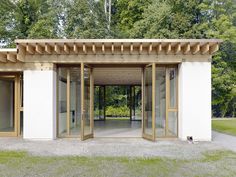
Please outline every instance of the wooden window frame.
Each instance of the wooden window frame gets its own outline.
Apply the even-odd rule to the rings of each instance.
[[[20,114],[21,108],[22,110],[21,103],[20,84],[20,73],[0,73],[0,77],[3,78],[10,78],[14,79],[14,131],[10,132],[0,132],[0,137],[15,137],[20,136]]]

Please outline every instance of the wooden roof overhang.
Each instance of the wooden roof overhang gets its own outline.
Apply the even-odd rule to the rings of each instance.
[[[90,57],[90,62],[102,61],[106,62],[116,61],[115,59],[119,57],[126,57],[128,62],[130,57],[134,59],[131,61],[135,62],[135,56],[142,56],[144,60],[146,58],[162,56],[162,58],[166,56],[188,56],[199,55],[212,56],[219,48],[219,44],[223,41],[216,39],[16,39],[17,49],[0,49],[0,62],[30,62],[34,61],[39,62],[50,62],[54,63],[77,62],[81,62],[85,58]],[[66,57],[66,55],[75,56],[81,56],[79,57]],[[31,59],[26,60],[27,56],[31,57]],[[63,60],[59,57],[63,56],[65,58]],[[53,60],[50,55],[54,57]],[[70,58],[74,58],[71,61]]]
[[[8,62],[15,63],[17,60],[17,49],[13,49],[5,48],[4,49],[0,49],[0,62],[6,63]]]

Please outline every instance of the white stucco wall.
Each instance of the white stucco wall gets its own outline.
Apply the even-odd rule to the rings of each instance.
[[[43,71],[35,71],[27,70],[23,72],[24,82],[24,121],[23,138],[28,139],[56,139],[56,72],[51,70]]]
[[[211,140],[211,62],[184,62],[179,65],[179,125],[179,138],[186,141],[187,136],[193,136],[193,140],[207,141]]]

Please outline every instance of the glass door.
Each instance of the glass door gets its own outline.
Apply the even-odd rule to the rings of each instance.
[[[156,135],[158,138],[167,137],[177,137],[178,135],[178,104],[177,97],[178,99],[177,90],[178,86],[177,73],[177,66],[173,66],[169,65],[166,66],[160,65],[156,67],[156,89],[155,93],[156,103],[155,107],[156,125]]]
[[[150,65],[148,65],[143,69],[142,76],[142,91],[143,89],[142,96],[142,101],[143,105],[142,112],[143,116],[142,125],[142,137],[146,139],[154,141],[155,139],[155,65],[154,63]]]
[[[18,134],[18,128],[19,106],[19,102],[18,104],[19,96],[18,88],[19,82],[19,76],[17,75],[0,75],[0,136],[17,136]]]
[[[177,97],[178,99],[177,92],[177,83],[178,85],[177,76],[177,68],[175,67],[168,67],[166,71],[167,79],[166,77],[167,83],[167,100],[166,108],[167,106],[166,115],[166,136],[173,137],[177,137],[178,133],[178,116],[177,118],[178,110],[178,106]]]
[[[94,92],[94,88],[93,73],[93,69],[89,66],[82,63],[81,66],[81,111],[82,115],[81,124],[81,140],[85,140],[91,138],[93,138],[94,116],[94,111],[93,107],[94,101],[93,102]]]

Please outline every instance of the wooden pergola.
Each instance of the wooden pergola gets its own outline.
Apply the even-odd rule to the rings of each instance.
[[[27,62],[26,55],[92,55],[199,55],[211,55],[218,50],[221,40],[213,39],[19,39],[15,41],[17,45],[17,49],[0,49],[0,62]]]

